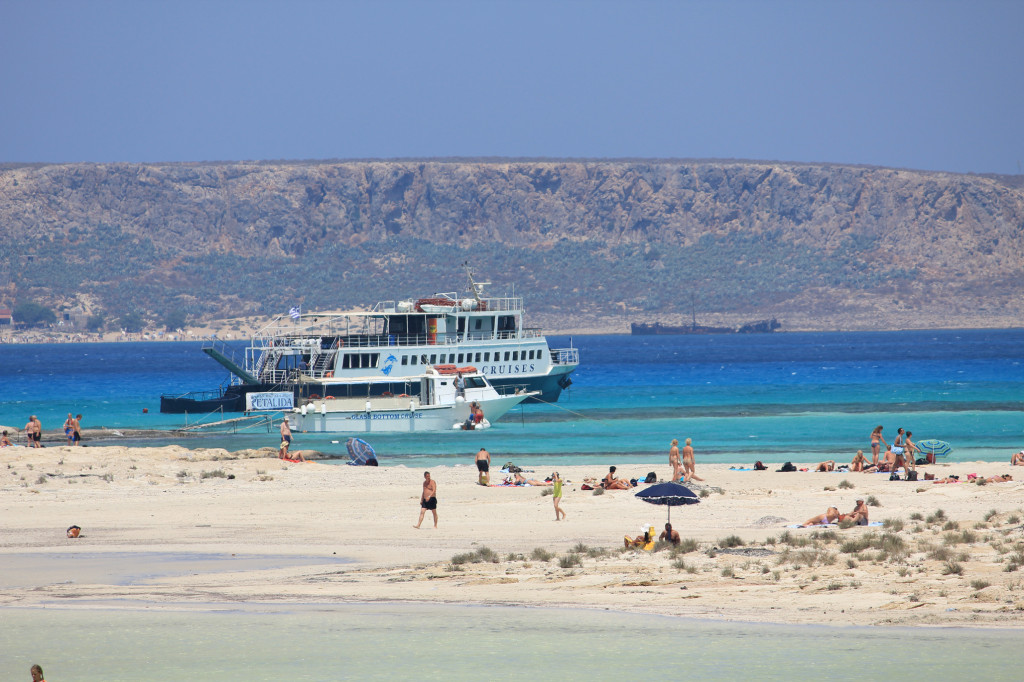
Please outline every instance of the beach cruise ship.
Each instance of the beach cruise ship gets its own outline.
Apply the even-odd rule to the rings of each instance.
[[[293,393],[293,406],[308,398],[312,386],[340,398],[363,391],[368,398],[376,394],[406,395],[428,369],[441,365],[475,366],[499,392],[530,393],[529,401],[554,402],[571,383],[570,375],[580,363],[577,348],[550,349],[541,329],[525,327],[522,297],[489,297],[484,292],[487,282],[476,283],[470,274],[471,294],[463,297],[455,293],[439,293],[416,299],[380,301],[369,309],[314,314],[294,309],[255,334],[239,361],[230,347],[219,341],[206,342],[202,350],[231,372],[231,382],[220,390],[161,396],[161,412],[198,414],[220,409],[226,412],[243,412],[252,409],[245,398],[252,393]]]

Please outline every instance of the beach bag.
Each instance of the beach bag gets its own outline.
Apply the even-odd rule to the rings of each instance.
[[[582,484],[581,486],[581,490],[593,490],[593,487],[587,484]]]
[[[66,534],[68,538],[78,538],[82,529],[78,525],[73,525],[67,529]]]
[[[906,481],[918,481],[918,473],[915,471],[908,471],[906,474]]]
[[[889,481],[899,481],[901,480],[898,473],[894,472],[890,475]]]
[[[653,472],[649,472],[644,481],[646,483],[653,483],[657,481],[657,477],[656,473],[652,471]]]
[[[918,465],[924,465],[932,463],[926,458],[918,458],[915,463]]]
[[[757,461],[754,465],[754,470],[766,470],[767,468],[761,461]]]
[[[781,472],[792,472],[797,470],[795,466],[790,462],[785,462],[781,468],[776,471]]]
[[[931,473],[925,473],[924,476],[924,480],[935,480],[935,474]]]

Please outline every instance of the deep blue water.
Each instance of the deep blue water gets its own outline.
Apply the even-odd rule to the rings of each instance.
[[[727,462],[849,460],[857,449],[868,449],[868,434],[879,423],[890,441],[899,425],[914,432],[915,439],[940,438],[955,446],[950,460],[1003,460],[1024,446],[1024,329],[636,337],[625,335],[575,336],[582,360],[571,388],[556,405],[528,405],[513,411],[488,432],[377,436],[372,442],[384,463],[426,464],[459,462],[484,445],[498,458],[545,465],[664,458],[671,439],[692,437],[699,459]],[[143,342],[135,343],[0,346],[0,424],[22,427],[30,414],[38,414],[47,430],[60,426],[68,412],[82,413],[84,427],[171,429],[184,423],[183,415],[159,415],[159,394],[213,388],[226,381],[228,373],[201,352],[199,343]],[[276,444],[276,438],[265,430],[187,440],[186,444],[236,449]],[[345,436],[298,435],[296,447],[342,453]],[[552,348],[565,345],[566,337],[550,337]]]

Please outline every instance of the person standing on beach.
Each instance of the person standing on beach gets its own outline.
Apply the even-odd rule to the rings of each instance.
[[[678,439],[672,439],[669,455],[669,462],[673,470],[671,481],[678,482],[681,476],[681,471],[680,452],[678,446]]]
[[[478,469],[478,484],[486,487],[489,483],[489,476],[490,454],[485,448],[481,448],[476,455],[475,462]]]
[[[41,667],[37,664],[31,666],[30,671],[32,682],[45,682],[43,671]]]
[[[425,514],[428,509],[432,512],[435,530],[438,522],[436,491],[436,481],[432,480],[429,472],[425,472],[424,477],[423,488],[421,496],[421,509],[418,521],[414,528],[419,529],[424,518]]]
[[[81,446],[81,422],[82,416],[81,414],[77,414],[74,419],[72,424],[73,430],[73,434],[72,434],[74,446]]]
[[[903,435],[904,431],[902,427],[897,429],[897,435],[891,445],[891,449],[894,454],[898,455],[902,455],[904,450],[903,445]]]
[[[907,466],[906,471],[916,470],[916,456],[920,449],[911,439],[912,433],[913,432],[907,431],[905,435],[904,442],[905,447],[904,458]]]
[[[292,439],[292,434],[289,423],[289,417],[285,416],[281,423],[280,429],[281,437],[281,442],[279,452],[279,459],[288,459],[288,452]]]
[[[73,424],[74,420],[71,413],[67,413],[67,418],[63,426],[65,434],[67,439],[67,443],[69,446],[73,445],[73,435],[74,431]]]
[[[877,467],[879,463],[880,449],[879,443],[885,443],[888,449],[888,444],[881,435],[883,429],[883,425],[878,425],[873,431],[870,438],[872,455],[872,466]]]
[[[695,464],[694,451],[691,442],[691,438],[686,438],[685,445],[682,451],[682,461],[684,473],[684,482],[688,482],[692,480],[701,481],[705,480],[695,475]]]
[[[566,518],[566,514],[560,507],[560,503],[562,496],[562,480],[558,472],[555,472],[552,478],[553,488],[553,500],[556,517],[556,521]]]

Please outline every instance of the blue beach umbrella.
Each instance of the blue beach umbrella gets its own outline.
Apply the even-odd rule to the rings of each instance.
[[[668,507],[668,521],[671,522],[671,507],[699,503],[700,499],[695,493],[685,486],[674,482],[666,482],[653,485],[635,494],[635,497],[652,504],[664,505]]]
[[[953,450],[947,442],[934,439],[926,439],[917,442],[918,447],[923,451],[933,455],[936,457],[945,457]]]
[[[376,463],[375,453],[372,447],[366,442],[357,438],[349,438],[346,444],[350,457],[349,465],[362,466],[367,465],[372,459],[375,467]]]

